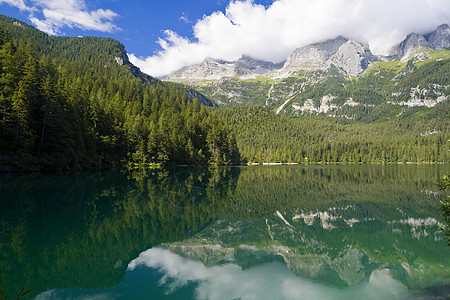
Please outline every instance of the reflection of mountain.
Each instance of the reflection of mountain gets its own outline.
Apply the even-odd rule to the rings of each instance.
[[[245,269],[272,261],[283,261],[292,272],[303,277],[317,280],[325,284],[333,284],[339,286],[353,285],[369,279],[374,270],[389,269],[393,277],[414,289],[420,289],[444,281],[449,275],[450,260],[444,248],[443,236],[437,227],[435,219],[397,218],[395,213],[389,214],[386,204],[381,203],[372,207],[364,205],[357,205],[338,208],[334,207],[326,211],[300,217],[296,209],[288,209],[282,214],[278,211],[264,220],[229,220],[221,219],[203,230],[187,241],[164,244],[167,249],[184,257],[199,260],[207,266],[226,263],[236,264]],[[380,211],[392,220],[387,222],[376,218]],[[353,219],[346,219],[353,214]]]
[[[160,288],[165,294],[164,300],[168,297],[176,299],[194,298],[199,299],[313,299],[334,299],[338,300],[357,299],[411,299],[411,294],[404,285],[392,278],[391,273],[386,269],[374,271],[367,282],[342,289],[334,286],[326,285],[293,275],[284,264],[277,262],[265,263],[253,268],[244,269],[234,263],[212,266],[208,266],[197,260],[186,258],[161,248],[153,248],[140,254],[138,258],[132,261],[129,266],[129,275],[139,268],[145,267],[158,270],[163,274],[159,282]],[[189,295],[180,296],[182,289],[193,290]]]
[[[187,241],[165,244],[169,250],[182,256],[199,260],[207,266],[216,264],[233,263],[245,268],[253,267],[267,262],[283,260],[291,271],[300,276],[317,280],[327,284],[331,282],[339,286],[352,285],[369,279],[374,270],[388,268],[393,276],[411,288],[420,289],[444,282],[449,278],[450,259],[444,248],[443,236],[437,227],[438,221],[433,217],[439,215],[436,205],[439,196],[430,180],[434,175],[427,168],[322,168],[300,169],[288,168],[243,168],[233,199],[236,207],[245,207],[245,210],[233,210],[235,214],[218,220]],[[254,186],[253,182],[265,182]]]
[[[374,269],[390,268],[393,276],[413,288],[425,287],[442,281],[442,276],[448,278],[449,263],[432,217],[439,215],[436,182],[443,169],[436,167],[310,167],[237,168],[212,170],[177,168],[152,174],[132,174],[128,177],[119,173],[110,173],[1,179],[0,219],[3,225],[0,235],[0,277],[5,283],[1,286],[13,295],[23,287],[33,289],[34,293],[56,288],[96,288],[116,285],[123,279],[128,263],[146,249],[162,244],[183,256],[195,258],[208,266],[232,262],[247,270],[268,263],[281,263],[299,275],[341,286],[365,281]]]

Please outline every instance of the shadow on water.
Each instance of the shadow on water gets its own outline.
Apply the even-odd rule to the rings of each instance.
[[[206,267],[231,263],[246,271],[267,263],[282,263],[290,272],[313,281],[342,288],[368,281],[374,270],[388,268],[395,278],[418,293],[435,294],[439,297],[448,294],[448,286],[442,284],[450,277],[448,252],[436,225],[439,221],[439,191],[435,184],[444,171],[440,167],[400,166],[381,167],[263,167],[206,169],[182,167],[144,173],[124,174],[117,172],[43,176],[4,177],[0,180],[0,277],[3,281],[3,289],[7,295],[15,295],[23,288],[32,289],[34,295],[53,289],[95,289],[115,286],[134,273],[126,270],[130,263],[146,250],[161,245],[175,255],[201,263]]]

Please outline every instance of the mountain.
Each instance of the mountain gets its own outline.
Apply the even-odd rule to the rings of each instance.
[[[259,68],[266,73],[254,72],[249,78],[249,68],[244,72],[236,72],[237,61],[220,64],[220,72],[216,72],[217,68],[209,68],[206,77],[204,72],[196,72],[194,77],[187,70],[195,69],[199,71],[199,67],[186,67],[168,76],[163,80],[172,80],[186,83],[198,90],[221,106],[250,105],[258,105],[265,106],[276,112],[292,116],[308,113],[324,113],[334,117],[356,119],[365,119],[375,111],[383,110],[386,115],[400,107],[432,107],[448,99],[450,82],[448,78],[450,33],[450,28],[446,23],[426,35],[411,33],[400,43],[392,48],[388,56],[377,56],[372,53],[367,45],[341,36],[294,50],[287,58],[283,66],[271,64],[269,68]],[[376,119],[383,116],[377,113]]]
[[[404,41],[403,41],[398,45],[392,48],[390,52],[390,56],[388,60],[392,60],[401,58],[408,54],[411,50],[417,47],[421,46],[426,47],[430,47],[430,45],[423,35],[415,33],[413,33],[408,35]]]
[[[338,38],[320,43],[314,44],[297,49],[289,55],[286,62],[283,67],[279,72],[282,73],[290,74],[300,70],[323,69],[327,68],[327,63],[328,59],[330,59],[332,55],[336,53],[341,46],[349,40],[342,37],[338,37]]]
[[[351,76],[355,76],[361,74],[368,66],[370,62],[378,60],[371,52],[368,46],[339,36],[338,38],[307,46],[297,49],[288,56],[287,60],[282,69],[276,72],[277,75],[268,75],[272,77],[287,77],[299,71],[318,70],[326,70],[333,66],[338,67],[344,75]]]
[[[202,79],[211,80],[220,79],[224,77],[254,78],[259,75],[268,73],[278,68],[282,65],[255,59],[248,56],[243,56],[236,61],[227,61],[208,58],[203,61],[202,63],[185,67],[162,78],[169,81],[172,80],[176,81],[191,80],[204,80]]]
[[[245,162],[351,163],[444,162],[448,160],[445,144],[448,140],[448,110],[450,50],[434,50],[422,44],[408,52],[415,59],[405,60],[377,61],[364,44],[341,37],[299,49],[296,53],[310,53],[319,69],[292,69],[292,73],[280,76],[279,70],[303,63],[298,55],[293,55],[282,66],[245,57],[233,62],[210,60],[191,72],[214,74],[213,70],[231,74],[247,74],[245,79],[237,77],[224,77],[219,80],[194,80],[178,83],[164,82],[144,74],[129,62],[124,46],[118,40],[93,37],[53,37],[14,19],[0,16],[0,74],[2,81],[0,88],[0,170],[5,171],[44,171],[92,169],[119,164],[134,168],[143,168],[158,164],[218,165]],[[221,106],[244,106],[237,109],[209,108],[189,99],[197,97],[197,90]],[[446,37],[443,28],[425,37],[439,44],[435,36]],[[426,52],[427,60],[417,59]]]
[[[0,24],[9,32],[11,36],[18,40],[23,39],[31,39],[41,53],[52,58],[63,59],[89,66],[105,64],[110,62],[112,57],[119,66],[125,66],[128,71],[135,77],[139,79],[144,83],[151,86],[155,84],[169,86],[174,85],[171,83],[166,83],[162,82],[158,79],[141,72],[141,70],[130,62],[124,45],[117,41],[112,39],[105,39],[97,37],[78,37],[78,38],[50,36],[42,32],[27,24],[15,19],[0,15]],[[192,101],[195,96],[203,105],[210,106],[215,105],[207,98],[191,88],[187,88],[186,93]],[[103,51],[98,51],[96,43],[109,43],[108,48],[102,49]],[[85,56],[80,56],[78,52],[80,48],[89,53]],[[187,87],[175,84],[179,88],[185,89]]]
[[[438,27],[435,31],[434,31],[426,35],[425,36],[425,37],[429,43],[431,48],[438,50],[441,50],[445,49],[450,48],[450,28],[448,24],[444,24],[439,26]]]
[[[344,72],[344,74],[351,76],[356,76],[361,74],[370,64],[371,60],[375,60],[373,55],[368,48],[354,41],[350,40],[345,43],[339,47],[335,54],[329,59],[327,63],[329,67],[333,65]]]
[[[153,164],[176,164],[219,165],[239,162],[239,155],[234,138],[221,121],[212,118],[211,111],[200,104],[213,106],[209,100],[191,88],[177,83],[162,82],[141,72],[138,68],[130,63],[123,44],[114,39],[94,37],[66,37],[50,36],[20,21],[0,15],[0,77],[2,81],[0,88],[0,171],[42,171],[96,169],[104,166],[123,165],[133,168],[147,167]]]
[[[432,50],[442,50],[450,47],[450,29],[448,24],[442,24],[434,31],[425,35],[414,33],[409,34],[402,42],[392,48],[387,56],[377,56],[372,53],[368,45],[340,36],[336,38],[298,48],[290,53],[285,62],[275,63],[258,60],[245,55],[236,61],[228,61],[217,59],[206,58],[202,63],[190,66],[186,66],[162,78],[164,80],[170,81],[193,82],[201,80],[219,80],[223,78],[232,77],[243,79],[253,79],[261,75],[271,78],[285,78],[299,71],[326,70],[335,65],[347,76],[356,76],[362,74],[373,61],[391,61],[411,57],[411,53],[416,47],[428,48]]]

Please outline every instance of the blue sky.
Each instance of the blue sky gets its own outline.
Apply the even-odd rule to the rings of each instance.
[[[104,21],[109,21],[117,27],[110,30],[85,29],[80,26],[53,26],[55,35],[74,36],[93,36],[112,37],[117,39],[125,44],[128,52],[141,56],[151,55],[155,51],[160,48],[157,42],[158,38],[163,35],[163,31],[167,29],[173,30],[184,36],[192,37],[192,27],[191,23],[200,18],[205,14],[210,14],[217,10],[224,10],[227,4],[225,1],[215,0],[183,1],[177,0],[147,1],[129,0],[125,1],[117,0],[87,0],[83,1],[74,1],[85,5],[84,11],[95,11],[99,9],[110,10],[118,15]],[[39,19],[44,20],[45,18],[42,12],[43,8],[30,1],[0,0],[0,13],[20,20],[34,26],[29,17],[33,15]],[[21,5],[20,3],[24,3],[28,7],[39,7],[36,12],[25,9],[20,9]],[[64,4],[65,1],[59,1]]]
[[[100,9],[109,10],[117,15],[108,19],[102,19],[103,23],[111,23],[114,27],[105,29],[93,28],[85,29],[82,25],[70,24],[59,26],[51,26],[53,32],[43,27],[39,29],[55,35],[74,36],[92,36],[113,37],[124,43],[128,52],[140,56],[148,56],[161,49],[157,42],[160,37],[164,36],[164,30],[171,30],[183,36],[193,39],[193,31],[192,27],[198,19],[217,11],[224,11],[229,2],[225,0],[197,0],[193,1],[173,0],[148,1],[130,0],[125,1],[119,0],[47,0],[41,1],[19,0],[0,0],[0,13],[20,20],[39,28],[36,23],[30,20],[31,15],[40,20],[46,20],[42,10],[56,2],[63,6],[70,2],[74,4],[71,8],[67,9],[67,13],[73,13],[82,7],[81,11],[94,12]],[[263,5],[271,4],[272,0],[262,0],[254,2]],[[36,11],[22,8],[25,6],[31,8],[36,7]],[[38,2],[49,3],[48,5],[37,4]]]
[[[194,0],[190,1],[172,0],[151,1],[123,0],[0,0],[0,13],[28,23],[52,35],[77,36],[98,36],[115,38],[124,44],[132,62],[138,66],[145,72],[154,76],[163,76],[186,65],[199,63],[207,57],[234,60],[244,55],[275,62],[285,60],[288,54],[298,47],[342,35],[368,44],[373,52],[383,54],[391,47],[402,40],[411,32],[419,32],[424,33],[432,30],[441,24],[450,22],[450,7],[448,0],[252,0]]]

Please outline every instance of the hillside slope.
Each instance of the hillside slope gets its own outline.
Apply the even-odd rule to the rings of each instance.
[[[329,116],[369,121],[374,121],[373,115],[380,117],[387,114],[412,107],[432,107],[441,102],[448,100],[450,83],[450,48],[450,26],[443,24],[433,31],[425,35],[415,33],[409,34],[403,41],[393,48],[388,56],[377,56],[372,53],[367,45],[342,37],[306,46],[295,50],[288,56],[286,61],[276,68],[274,64],[253,60],[255,65],[271,67],[259,68],[259,73],[249,68],[240,73],[236,71],[239,62],[224,62],[208,59],[202,64],[186,67],[163,79],[187,83],[212,99],[221,106],[230,107],[241,105],[258,105],[265,106],[276,112],[291,116],[324,113]]]
[[[226,164],[239,159],[233,138],[222,124],[212,118],[209,109],[199,105],[198,100],[190,101],[188,94],[195,98],[195,92],[177,84],[168,84],[143,74],[135,67],[127,62],[122,44],[115,40],[92,37],[75,38],[61,37],[52,37],[17,20],[2,16],[0,20],[0,72],[2,83],[0,91],[0,150],[0,166],[3,171],[60,170],[93,169],[108,164],[128,161],[130,165],[144,165],[150,162],[165,164]]]

